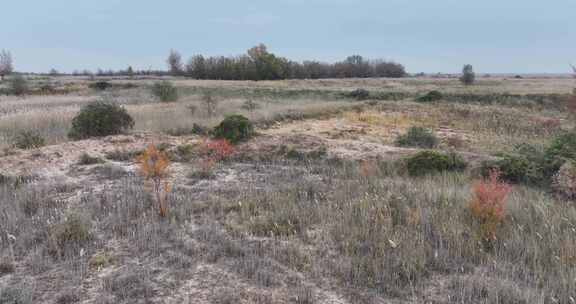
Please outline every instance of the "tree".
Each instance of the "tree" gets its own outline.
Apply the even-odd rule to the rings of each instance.
[[[284,62],[273,54],[268,52],[267,48],[263,43],[248,50],[248,55],[256,65],[257,75],[258,80],[274,80],[281,79],[285,78],[284,71]]]
[[[472,85],[475,81],[475,74],[473,68],[473,66],[469,64],[468,64],[463,67],[462,77],[461,75],[460,81],[465,85]]]
[[[59,73],[56,69],[52,68],[49,73],[50,76],[58,76],[59,74]]]
[[[206,77],[206,62],[205,58],[201,55],[197,55],[192,57],[186,67],[186,72],[189,77],[192,77],[196,79],[205,79]]]
[[[183,73],[183,69],[182,58],[180,54],[176,51],[175,50],[171,50],[169,55],[167,61],[170,71],[171,74],[175,76],[182,75]]]
[[[127,76],[129,76],[129,78],[133,78],[134,76],[134,71],[132,67],[133,66],[129,66],[126,72]]]
[[[0,81],[4,81],[4,76],[11,74],[13,71],[13,62],[12,58],[11,53],[3,49],[0,53]]]

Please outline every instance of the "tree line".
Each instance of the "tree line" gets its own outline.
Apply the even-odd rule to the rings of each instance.
[[[193,55],[185,65],[182,60],[182,56],[176,51],[172,50],[166,60],[171,74],[177,76],[185,76],[197,79],[228,80],[267,80],[300,79],[340,78],[403,77],[407,75],[404,66],[394,62],[382,60],[368,60],[358,55],[350,56],[343,61],[335,63],[326,63],[315,61],[296,62],[269,52],[265,45],[261,44],[248,50],[246,54],[232,57],[219,56],[215,57],[206,57],[202,55]]]

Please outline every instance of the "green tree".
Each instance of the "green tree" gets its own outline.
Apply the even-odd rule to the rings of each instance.
[[[473,69],[473,66],[469,64],[466,64],[463,68],[462,75],[460,79],[461,82],[465,85],[470,85],[474,84],[475,80],[475,73]]]

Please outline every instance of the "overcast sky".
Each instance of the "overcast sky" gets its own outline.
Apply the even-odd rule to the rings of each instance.
[[[130,65],[138,69],[165,68],[165,58],[171,48],[179,50],[185,58],[198,53],[209,55],[236,55],[261,42],[266,44],[272,52],[295,60],[312,59],[330,62],[340,60],[351,54],[394,60],[405,65],[409,72],[459,72],[465,63],[473,64],[477,72],[496,73],[569,72],[569,63],[576,63],[576,0],[481,0],[476,1],[454,0],[216,0],[204,1],[182,0],[99,0],[95,1],[65,0],[3,0],[0,4],[0,47],[12,51],[17,70],[41,72],[54,68],[63,71],[103,68],[123,69]]]

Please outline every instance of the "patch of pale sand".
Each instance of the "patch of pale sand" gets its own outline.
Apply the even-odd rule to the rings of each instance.
[[[279,146],[287,143],[307,150],[324,146],[329,156],[347,159],[358,160],[379,157],[383,157],[387,159],[393,159],[412,154],[422,149],[396,147],[393,143],[396,137],[406,131],[407,126],[403,125],[396,126],[387,124],[373,124],[356,121],[345,116],[319,120],[297,121],[279,125],[261,132],[266,135],[272,135],[266,141],[274,142]],[[434,129],[439,139],[457,138],[465,142],[470,141],[470,136],[462,131],[443,126]],[[458,152],[470,161],[482,160],[490,158],[489,156],[468,152]]]
[[[179,288],[170,295],[161,299],[162,303],[173,304],[191,304],[214,303],[214,300],[218,297],[218,293],[227,288],[236,291],[241,290],[244,292],[253,288],[247,284],[241,279],[234,274],[220,268],[216,265],[200,264],[192,272],[193,278],[188,280]]]
[[[198,137],[175,137],[163,135],[147,133],[140,133],[142,134],[111,136],[99,139],[92,139],[63,143],[64,144],[43,147],[35,150],[16,150],[15,154],[0,157],[0,174],[12,176],[36,176],[38,179],[50,182],[56,182],[81,183],[83,176],[69,174],[71,170],[78,167],[77,163],[82,154],[86,153],[90,156],[104,158],[107,153],[117,150],[126,151],[134,151],[141,150],[152,144],[168,143],[172,145],[195,144],[199,142]],[[129,171],[134,171],[135,168],[133,162],[110,162],[123,167]]]

